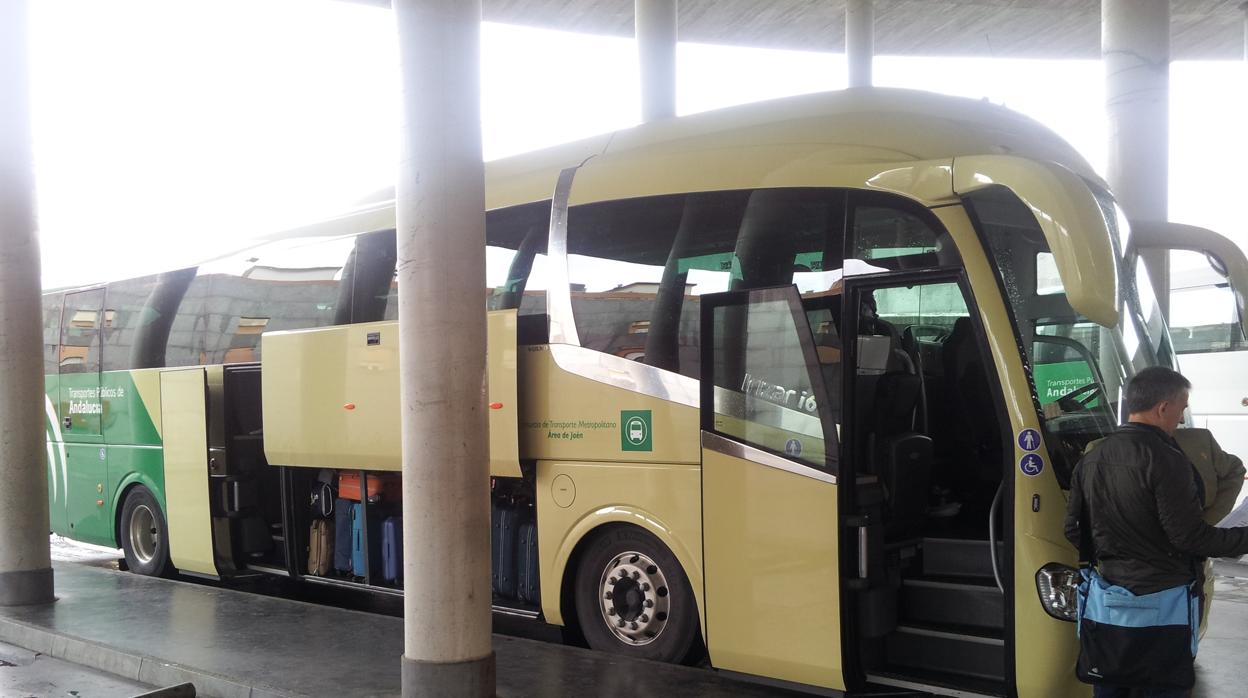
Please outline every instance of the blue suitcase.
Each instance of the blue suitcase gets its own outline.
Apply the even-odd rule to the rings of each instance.
[[[403,565],[402,560],[402,517],[393,516],[385,519],[382,526],[382,544],[383,578],[389,582],[398,582],[402,580]]]
[[[517,596],[519,601],[531,605],[540,605],[539,568],[537,530],[535,522],[531,516],[519,526],[517,560],[518,565],[517,584]]]
[[[513,505],[505,503],[495,503],[492,513],[492,534],[491,538],[492,550],[492,582],[493,592],[499,596],[508,599],[515,599],[517,591],[516,581],[519,510]]]
[[[333,564],[334,569],[345,574],[350,574],[352,570],[352,502],[338,497],[334,505],[334,526],[335,530]]]
[[[358,577],[375,577],[382,571],[380,521],[375,509],[369,511],[366,532],[364,525],[364,506],[357,502],[350,502],[352,524],[351,541],[352,569],[354,575]]]

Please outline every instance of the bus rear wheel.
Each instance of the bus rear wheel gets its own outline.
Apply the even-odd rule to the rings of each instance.
[[[137,486],[127,494],[123,507],[119,530],[121,542],[129,571],[148,576],[162,576],[171,570],[168,548],[168,534],[167,523],[159,505],[151,491],[142,486]]]
[[[674,663],[684,661],[693,649],[699,630],[696,602],[686,575],[673,554],[652,534],[631,525],[610,528],[595,539],[580,557],[576,575],[576,612],[580,628],[591,648],[646,659]]]

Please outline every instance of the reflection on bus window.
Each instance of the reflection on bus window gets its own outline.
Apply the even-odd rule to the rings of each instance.
[[[714,311],[714,345],[711,349],[713,360],[714,430],[744,442],[818,468],[831,467],[834,471],[837,451],[835,437],[824,433],[824,425],[835,421],[820,418],[830,416],[830,405],[821,405],[812,383],[812,376],[819,376],[808,364],[801,333],[808,330],[795,322],[794,310],[779,288],[750,293],[751,302],[717,307]]]
[[[58,351],[62,305],[65,294],[53,293],[42,296],[44,351],[44,370],[46,375],[53,375],[57,373],[59,360]]]
[[[59,372],[63,374],[78,373],[94,373],[100,371],[100,333],[103,317],[102,304],[105,290],[100,288],[81,292],[67,294],[60,329],[60,347],[58,359]]]
[[[1244,338],[1234,294],[1227,280],[1217,272],[1203,255],[1189,251],[1171,251],[1170,329],[1177,353],[1205,353],[1235,351],[1248,348]]]
[[[952,241],[947,232],[926,209],[898,197],[883,194],[861,193],[855,196],[855,204],[851,210],[849,257],[869,264],[872,269],[899,270],[960,266],[960,258]],[[861,268],[850,268],[847,264],[845,273],[871,273]]]
[[[1054,255],[1050,252],[1042,252],[1035,255],[1036,295],[1045,295],[1064,294],[1065,290],[1060,277]]]

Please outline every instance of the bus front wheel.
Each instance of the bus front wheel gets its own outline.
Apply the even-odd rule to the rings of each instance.
[[[129,492],[123,506],[119,532],[127,566],[131,571],[148,576],[162,576],[170,570],[167,523],[159,505],[151,491],[142,486],[138,486]]]
[[[580,627],[591,648],[640,658],[674,663],[683,661],[693,649],[699,630],[696,602],[686,575],[673,554],[655,537],[645,530],[631,526],[615,526],[600,534],[581,555],[576,574],[576,612]]]

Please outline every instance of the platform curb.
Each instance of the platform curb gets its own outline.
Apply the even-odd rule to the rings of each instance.
[[[288,692],[265,686],[246,685],[225,677],[154,657],[132,653],[8,617],[0,613],[0,640],[57,659],[81,665],[130,680],[158,687],[181,683],[193,683],[198,694],[207,698],[308,698],[304,694]]]

